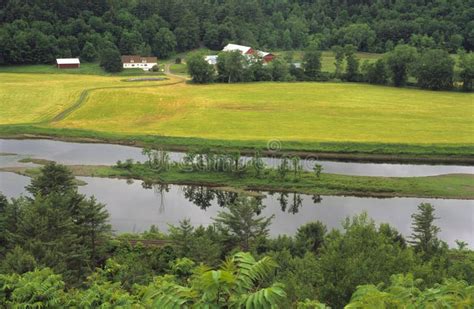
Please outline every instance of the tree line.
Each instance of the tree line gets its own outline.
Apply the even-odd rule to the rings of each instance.
[[[43,167],[27,188],[29,196],[8,200],[2,195],[0,200],[0,305],[4,307],[147,307],[170,308],[196,307],[299,308],[336,308],[441,307],[468,308],[474,306],[474,252],[468,249],[465,242],[457,241],[457,248],[451,248],[438,237],[435,209],[431,204],[421,203],[412,217],[412,236],[405,237],[389,224],[377,224],[364,213],[344,220],[341,229],[329,230],[321,221],[311,222],[300,226],[294,236],[269,237],[269,229],[274,216],[263,216],[264,205],[254,198],[240,195],[219,209],[210,226],[193,226],[188,218],[175,225],[169,225],[167,234],[154,227],[140,234],[123,234],[114,236],[108,223],[109,217],[104,205],[77,192],[77,183],[69,170],[63,166],[50,163]],[[169,243],[161,246],[147,245],[146,240],[166,239]]]
[[[318,81],[341,80],[352,82],[365,82],[373,84],[401,86],[409,85],[416,85],[421,88],[435,90],[447,90],[455,87],[472,92],[474,76],[474,53],[461,51],[454,57],[444,50],[440,49],[419,49],[402,43],[373,63],[366,60],[362,64],[356,55],[355,45],[333,46],[332,50],[335,60],[335,72],[322,72],[322,55],[317,46],[305,50],[301,63],[295,63],[291,55],[284,57],[278,57],[269,63],[265,62],[257,57],[243,55],[238,52],[220,52],[217,57],[217,65],[212,65],[205,60],[203,51],[191,53],[187,59],[188,70],[193,82],[200,83],[225,82],[223,83],[265,81]]]
[[[279,50],[302,49],[315,44],[328,51],[332,46],[352,44],[357,50],[380,53],[391,51],[397,44],[409,44],[416,47],[439,49],[454,53],[461,49],[471,52],[474,48],[473,15],[472,1],[462,0],[371,0],[321,0],[317,1],[291,0],[258,1],[250,0],[199,0],[189,1],[185,0],[89,1],[58,0],[46,1],[38,0],[24,1],[7,0],[0,10],[0,64],[19,64],[52,63],[56,57],[80,57],[84,61],[97,61],[102,50],[111,49],[123,54],[155,55],[163,59],[176,52],[186,51],[202,46],[218,51],[228,42],[235,42],[261,49]]]

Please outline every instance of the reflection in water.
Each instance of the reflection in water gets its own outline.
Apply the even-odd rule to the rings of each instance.
[[[288,207],[289,201],[289,195],[290,193],[286,192],[281,192],[279,193],[269,193],[269,195],[274,196],[272,195],[277,195],[277,201],[279,202],[280,208],[282,212],[286,212],[288,208],[288,209],[288,213],[294,214],[298,213],[303,204],[303,199],[301,194],[297,193],[291,193],[291,200],[291,204],[289,208]],[[319,195],[313,195],[312,200],[314,204],[318,204],[322,202],[322,197]]]
[[[198,206],[202,209],[204,210],[211,206],[211,203],[214,199],[215,194],[213,190],[203,186],[184,186],[183,189],[184,197],[188,199],[191,202]]]
[[[302,194],[294,197],[292,192],[285,195],[287,203],[283,208],[279,199],[282,193],[274,193],[258,200],[266,205],[261,214],[267,217],[276,215],[269,230],[272,237],[282,234],[293,235],[300,226],[308,222],[321,221],[330,229],[341,228],[341,221],[365,211],[377,223],[388,223],[405,236],[411,235],[411,215],[417,211],[417,205],[423,202],[432,203],[436,209],[436,216],[441,218],[435,222],[441,228],[440,237],[454,247],[456,239],[468,242],[471,248],[474,247],[474,201],[412,198],[397,198],[383,199],[342,196],[315,196]],[[192,224],[208,226],[222,209],[222,205],[230,204],[238,195],[234,192],[227,192],[206,188],[193,189],[175,185],[154,189],[152,185],[150,189],[144,190],[141,182],[132,182],[120,179],[77,177],[88,184],[79,188],[79,192],[89,196],[93,195],[101,202],[105,204],[110,214],[110,221],[116,232],[145,231],[153,225],[158,226],[161,231],[166,232],[169,224],[178,224],[181,220],[189,218]],[[9,197],[16,197],[25,192],[24,187],[31,182],[29,178],[11,173],[0,173],[0,192]],[[206,208],[197,207],[185,196],[184,191],[197,192],[202,196],[214,195],[214,199],[208,200]],[[311,207],[317,204],[325,207]],[[198,201],[203,200],[201,196]]]

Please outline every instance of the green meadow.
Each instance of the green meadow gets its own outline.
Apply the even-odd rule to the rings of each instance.
[[[127,140],[161,142],[171,145],[195,145],[228,146],[238,148],[265,147],[268,141],[279,141],[283,150],[320,151],[355,153],[360,152],[369,153],[451,155],[473,156],[474,148],[473,94],[457,92],[435,92],[416,89],[387,87],[357,83],[275,83],[270,82],[231,84],[193,85],[173,76],[164,81],[125,82],[126,77],[77,74],[0,73],[0,132],[2,136],[20,134],[39,134],[60,137],[91,137],[111,141]]]

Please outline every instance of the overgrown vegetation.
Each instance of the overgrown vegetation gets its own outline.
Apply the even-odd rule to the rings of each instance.
[[[3,195],[0,200],[0,305],[7,307],[156,307],[165,308],[188,307],[232,307],[325,308],[324,303],[334,308],[353,308],[401,306],[469,308],[473,306],[474,254],[463,242],[458,241],[458,248],[449,248],[438,236],[433,205],[422,204],[414,217],[413,248],[404,236],[387,224],[376,225],[365,213],[344,220],[341,230],[328,231],[322,222],[314,222],[301,226],[295,236],[283,235],[269,239],[267,228],[273,218],[262,216],[258,200],[251,197],[238,197],[223,204],[214,224],[207,227],[191,225],[186,219],[176,226],[170,226],[168,234],[160,232],[155,226],[145,233],[113,236],[108,225],[108,215],[103,205],[77,193],[71,174],[64,166],[48,163],[28,187],[31,196],[8,201]],[[156,245],[156,240],[162,240],[162,245]]]

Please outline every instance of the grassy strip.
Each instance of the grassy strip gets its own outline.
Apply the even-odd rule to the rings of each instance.
[[[129,69],[124,69],[123,71],[116,73],[109,73],[105,71],[100,67],[99,63],[81,63],[80,68],[74,69],[59,69],[54,65],[43,64],[27,65],[20,65],[0,66],[0,73],[26,73],[49,74],[72,74],[89,75],[112,76],[133,76],[140,75],[149,76],[164,75],[160,72],[155,72],[145,71],[139,68]]]
[[[40,168],[39,167],[35,168],[25,167],[2,167],[0,170],[2,172],[11,172],[20,175],[33,178],[38,176],[40,172]],[[86,182],[79,179],[75,179],[75,183],[79,186],[83,186],[88,184]],[[44,162],[34,162],[32,163],[39,164],[45,164],[49,162],[51,162],[47,160],[44,160]],[[89,173],[90,171],[92,174],[93,169],[89,169]],[[21,162],[31,162],[29,161],[18,161]],[[94,169],[96,168],[98,167],[94,167]]]
[[[81,142],[112,143],[133,146],[148,146],[176,151],[183,151],[194,148],[204,147],[216,150],[238,150],[243,154],[253,154],[256,149],[261,149],[265,155],[274,155],[279,156],[287,154],[305,157],[311,156],[317,159],[341,160],[365,162],[388,162],[421,163],[466,164],[474,164],[474,146],[470,145],[463,146],[443,145],[417,145],[370,143],[316,142],[307,142],[285,141],[281,142],[281,148],[278,152],[267,151],[267,141],[240,141],[178,137],[171,137],[152,135],[129,135],[78,129],[51,128],[34,125],[0,125],[0,138],[28,139],[35,138],[49,138],[66,141]]]
[[[170,170],[158,173],[141,164],[134,164],[131,169],[127,169],[105,166],[97,166],[77,165],[69,166],[76,176],[85,176],[140,179],[149,182],[188,185],[200,185],[216,187],[230,187],[242,190],[293,192],[308,194],[365,196],[374,197],[408,197],[429,198],[474,199],[474,175],[464,174],[454,174],[424,177],[377,177],[328,174],[323,173],[319,179],[313,173],[303,172],[295,181],[291,175],[283,179],[278,178],[274,170],[266,170],[261,177],[255,177],[250,171],[240,177],[228,173],[203,171],[186,172],[177,167],[172,167]],[[0,170],[20,173],[24,175],[36,175],[38,168],[4,168]]]
[[[44,159],[34,158],[26,157],[28,158],[24,158],[17,161],[21,163],[31,163],[41,165],[46,165],[46,164],[54,162],[55,161]]]

